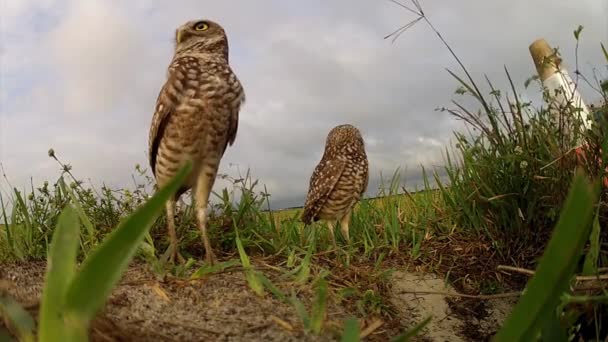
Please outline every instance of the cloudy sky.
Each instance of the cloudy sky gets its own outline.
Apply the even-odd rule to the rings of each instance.
[[[187,20],[202,18],[212,19],[224,25],[229,38],[231,64],[244,86],[248,99],[242,111],[237,141],[225,154],[220,171],[233,176],[250,168],[254,177],[267,186],[276,207],[302,204],[311,172],[321,156],[326,133],[335,125],[349,122],[360,128],[366,140],[372,178],[368,195],[375,195],[380,174],[389,175],[400,167],[410,187],[420,180],[420,164],[429,167],[443,165],[443,149],[460,123],[433,109],[449,104],[457,85],[444,68],[457,69],[456,62],[429,28],[421,23],[400,37],[394,44],[382,38],[416,16],[386,0],[287,1],[283,0],[153,1],[0,0],[0,162],[12,184],[23,188],[33,176],[35,184],[59,176],[58,165],[46,155],[51,146],[63,161],[71,164],[77,177],[116,186],[130,186],[135,164],[147,165],[147,135],[156,97],[163,83],[172,54],[174,29]],[[608,43],[608,3],[604,0],[542,0],[452,1],[420,0],[427,15],[478,80],[485,73],[501,87],[505,84],[503,65],[507,65],[521,89],[526,78],[536,73],[527,46],[541,36],[560,49],[568,66],[573,70],[575,41],[571,32],[581,23],[585,27],[579,52],[579,67],[588,73],[595,66],[605,76],[599,42]],[[583,87],[583,96],[596,96],[588,89]],[[6,193],[9,187],[2,179],[0,189]],[[217,182],[216,191],[227,184]],[[530,89],[530,98],[538,90]]]

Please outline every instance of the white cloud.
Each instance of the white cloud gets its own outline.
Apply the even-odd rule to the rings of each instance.
[[[131,104],[133,98],[138,96],[141,88],[138,83],[146,73],[147,51],[143,34],[139,30],[130,20],[129,15],[114,3],[97,1],[78,1],[73,4],[59,25],[49,35],[48,46],[55,66],[54,75],[66,85],[62,90],[63,112],[85,115],[116,110],[120,105]]]
[[[419,176],[418,166],[442,164],[443,145],[451,138],[451,130],[459,125],[447,114],[433,111],[437,107],[448,104],[457,83],[444,70],[445,66],[459,72],[458,66],[433,33],[421,23],[392,44],[382,37],[414,17],[390,2],[338,0],[330,3],[317,0],[297,5],[276,0],[245,2],[234,0],[202,4],[196,0],[178,2],[120,1],[3,0],[0,106],[0,159],[14,183],[26,184],[30,174],[39,180],[57,177],[57,165],[45,156],[48,148],[53,147],[64,161],[72,164],[77,175],[118,186],[130,184],[130,175],[136,162],[147,166],[146,155],[148,127],[156,97],[165,77],[165,71],[171,57],[173,32],[178,25],[199,15],[221,22],[228,32],[232,66],[244,85],[247,96],[235,145],[227,149],[221,171],[236,176],[235,163],[243,171],[248,167],[271,191],[274,201],[295,205],[304,197],[310,174],[321,156],[326,135],[333,126],[347,122],[357,125],[365,136],[372,176],[389,175],[398,167],[407,170],[408,182]],[[502,68],[506,63],[518,87],[535,71],[527,47],[537,37],[545,37],[553,46],[560,46],[568,66],[574,66],[572,30],[579,24],[585,25],[580,53],[580,65],[602,65],[598,45],[608,32],[604,15],[608,5],[593,0],[565,2],[519,0],[492,2],[474,1],[449,3],[422,2],[428,15],[479,81],[486,72],[499,88],[508,89]],[[218,180],[216,190],[227,183]]]

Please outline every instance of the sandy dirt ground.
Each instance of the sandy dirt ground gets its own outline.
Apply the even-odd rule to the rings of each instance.
[[[324,332],[319,336],[304,331],[302,323],[293,306],[279,301],[268,294],[262,297],[257,296],[248,286],[242,271],[237,270],[214,274],[198,280],[163,279],[159,281],[143,264],[132,264],[92,325],[91,341],[339,341],[343,320],[352,315],[359,316],[352,308],[338,301],[329,300]],[[396,270],[391,277],[387,301],[397,311],[397,317],[391,322],[372,329],[364,339],[368,341],[385,341],[432,314],[433,318],[417,341],[481,341],[488,340],[508,315],[517,298],[485,301],[424,293],[433,292],[456,292],[449,287],[445,288],[443,279],[430,274],[414,274]],[[36,315],[46,263],[15,263],[0,266],[0,295],[8,295],[20,302],[31,312]],[[363,332],[373,324],[370,320],[360,319]],[[289,284],[279,283],[278,287],[289,294]],[[302,296],[303,303],[307,303],[307,296]],[[7,325],[0,320],[0,328]]]
[[[444,280],[432,274],[418,274],[403,272],[394,272],[391,281],[392,285],[390,299],[394,306],[399,309],[404,325],[409,326],[430,316],[433,317],[424,330],[424,339],[431,341],[448,341],[452,342],[475,341],[485,341],[490,339],[508,316],[516,303],[518,298],[501,298],[482,301],[478,299],[473,299],[443,295],[438,293],[458,293],[452,286],[446,286]]]

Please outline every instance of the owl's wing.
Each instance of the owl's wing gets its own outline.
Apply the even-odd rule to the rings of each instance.
[[[169,118],[175,107],[175,97],[169,95],[168,88],[174,78],[170,77],[161,89],[157,98],[155,110],[152,120],[149,135],[149,160],[152,172],[155,176],[155,170],[157,155],[161,140]]]
[[[236,138],[238,128],[239,118],[239,113],[242,103],[244,103],[244,95],[239,103],[230,110],[228,130],[228,138],[224,147],[224,153],[228,145],[232,146]]]
[[[369,182],[369,166],[367,160],[365,163],[364,171],[365,175],[364,176],[365,178],[363,186],[361,192],[361,196],[363,196],[363,195],[367,189]]]
[[[229,72],[230,72],[232,77],[228,78],[233,82],[229,85],[230,89],[235,89],[234,94],[241,94],[240,98],[236,98],[236,103],[232,106],[230,108],[229,122],[228,129],[228,138],[224,147],[224,153],[228,145],[232,146],[236,138],[238,128],[239,120],[239,115],[240,109],[242,105],[245,101],[245,95],[242,87],[240,83],[236,77],[228,67]]]
[[[341,160],[334,159],[332,160],[324,160],[318,164],[314,171],[310,181],[309,192],[301,218],[304,223],[307,224],[317,220],[317,215],[327,200],[327,197],[336,185],[344,170],[346,163]]]

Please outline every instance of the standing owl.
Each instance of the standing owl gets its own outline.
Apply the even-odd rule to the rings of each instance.
[[[321,160],[314,170],[310,180],[309,189],[301,219],[306,224],[320,220],[327,220],[332,239],[335,246],[334,224],[336,220],[340,221],[341,229],[344,237],[349,241],[349,224],[353,207],[361,198],[367,187],[369,179],[368,162],[363,139],[357,127],[347,124],[334,127],[327,136],[324,153]]]
[[[174,56],[168,68],[167,79],[158,96],[149,134],[149,160],[158,188],[164,186],[189,159],[193,162],[193,169],[185,182],[172,199],[166,203],[167,220],[172,262],[184,260],[179,253],[174,219],[175,203],[186,190],[192,189],[197,222],[205,249],[205,260],[212,265],[215,259],[207,234],[207,208],[209,196],[217,174],[221,159],[228,145],[234,143],[237,132],[240,109],[245,100],[244,90],[239,81],[229,66],[229,51],[226,33],[220,25],[208,20],[188,21],[176,30]]]

